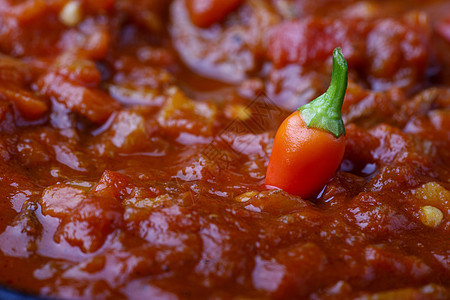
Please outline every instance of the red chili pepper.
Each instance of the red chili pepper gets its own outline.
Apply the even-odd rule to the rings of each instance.
[[[345,149],[345,128],[341,116],[341,110],[347,86],[348,74],[348,67],[340,48],[336,48],[333,52],[333,67],[332,78],[329,88],[325,93],[309,103],[301,107],[284,121],[279,128],[276,134],[266,176],[265,185],[279,188],[288,192],[305,198],[310,197],[319,192],[334,174],[342,160]]]

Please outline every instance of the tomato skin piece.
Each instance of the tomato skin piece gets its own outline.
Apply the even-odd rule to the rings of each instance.
[[[277,132],[267,170],[265,184],[282,189],[289,193],[301,196],[303,198],[308,198],[319,192],[332,176],[339,166],[342,160],[345,149],[345,134],[337,138],[327,131],[314,128],[308,128],[302,118],[299,112],[295,111],[282,123]]]
[[[238,7],[244,0],[226,0],[228,1],[220,0],[186,0],[186,5],[192,21],[196,26],[201,27],[208,27],[215,23],[220,21],[229,13]]]

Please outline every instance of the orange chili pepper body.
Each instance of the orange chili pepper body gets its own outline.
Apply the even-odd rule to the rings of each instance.
[[[327,131],[315,128],[308,128],[297,110],[296,111],[286,118],[277,131],[267,171],[265,184],[269,186],[273,186],[284,190],[290,193],[306,198],[318,193],[332,176],[339,166],[344,154],[345,148],[345,134],[337,138]]]
[[[333,70],[330,85],[325,93],[301,107],[287,118],[281,125],[276,134],[266,174],[266,185],[279,188],[296,195],[306,198],[310,197],[321,190],[337,169],[343,157],[345,149],[345,128],[341,115],[341,111],[347,86],[348,76],[348,67],[340,48],[336,48],[333,52]]]

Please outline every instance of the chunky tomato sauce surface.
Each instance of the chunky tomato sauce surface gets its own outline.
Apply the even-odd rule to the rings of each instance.
[[[245,1],[189,0],[100,0],[0,0],[0,285],[27,293],[61,299],[450,299],[450,4],[446,1],[415,1],[249,0]],[[288,114],[325,91],[330,79],[332,50],[340,45],[349,64],[349,83],[342,113],[346,126],[346,151],[339,169],[319,194],[307,200],[263,185],[275,130]]]

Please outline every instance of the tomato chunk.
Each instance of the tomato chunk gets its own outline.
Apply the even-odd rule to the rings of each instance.
[[[221,21],[226,15],[238,7],[244,0],[231,0],[227,1],[213,0],[187,0],[186,3],[189,12],[193,23],[200,27],[208,27],[214,23]]]

